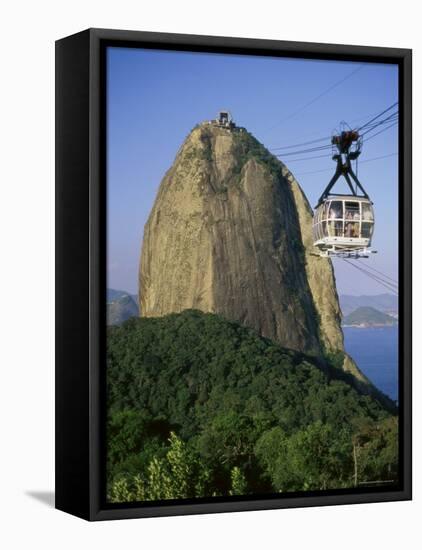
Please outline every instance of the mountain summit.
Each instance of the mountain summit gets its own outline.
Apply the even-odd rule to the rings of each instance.
[[[194,128],[181,147],[173,164],[162,180],[155,202],[145,227],[139,275],[140,312],[142,316],[153,317],[194,309],[221,314],[228,319],[237,321],[288,348],[317,356],[344,350],[340,310],[331,260],[313,255],[312,228],[312,210],[298,183],[286,167],[243,128],[223,127],[215,123],[205,122]],[[351,372],[364,385],[370,384],[346,355],[343,368]]]

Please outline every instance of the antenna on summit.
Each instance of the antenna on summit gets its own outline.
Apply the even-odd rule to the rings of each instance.
[[[216,119],[215,119],[211,122],[216,126],[228,129],[233,129],[237,126],[236,125],[233,120],[233,118],[229,110],[220,110],[217,115]]]

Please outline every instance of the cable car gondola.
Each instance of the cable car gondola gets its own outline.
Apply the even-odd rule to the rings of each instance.
[[[318,254],[325,257],[332,256],[357,258],[366,257],[375,251],[370,249],[375,222],[373,204],[357,177],[352,168],[351,161],[357,159],[361,152],[362,139],[356,130],[344,130],[338,135],[332,136],[332,144],[334,149],[333,158],[337,163],[336,172],[321,196],[315,209],[313,220],[313,235],[314,245],[318,250]],[[331,193],[332,188],[342,175],[345,179],[352,193],[339,195]]]

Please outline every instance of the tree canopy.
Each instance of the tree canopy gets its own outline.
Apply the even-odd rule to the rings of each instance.
[[[240,325],[213,314],[187,310],[181,313],[158,318],[132,318],[119,327],[109,327],[107,341],[107,455],[108,493],[111,501],[168,499],[337,488],[348,487],[375,479],[393,481],[397,479],[397,420],[375,398],[359,393],[332,361],[323,362],[286,349]]]

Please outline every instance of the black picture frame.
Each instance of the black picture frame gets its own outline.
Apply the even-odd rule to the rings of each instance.
[[[407,49],[308,43],[99,29],[90,29],[56,41],[56,508],[88,520],[101,520],[329,505],[407,500],[412,498],[411,314],[411,173],[412,151],[412,51]],[[399,354],[400,362],[399,396],[400,410],[399,419],[401,483],[397,490],[369,489],[328,491],[315,493],[203,499],[192,501],[170,501],[112,505],[105,503],[104,456],[105,373],[103,368],[105,349],[105,238],[105,133],[105,48],[111,45],[185,51],[212,52],[266,56],[287,56],[296,58],[394,63],[399,66],[399,169],[400,173],[399,206],[400,302]]]

